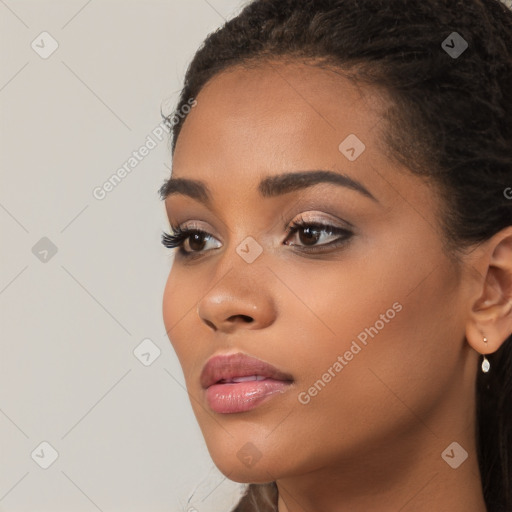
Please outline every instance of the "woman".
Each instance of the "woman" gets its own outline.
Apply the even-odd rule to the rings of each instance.
[[[215,465],[232,481],[251,483],[235,511],[324,512],[395,511],[512,512],[512,13],[499,0],[256,0],[206,40],[190,64],[172,128],[173,173],[160,190],[173,232],[162,236],[166,247],[178,248],[164,293],[163,314],[169,337],[180,361],[195,414]]]

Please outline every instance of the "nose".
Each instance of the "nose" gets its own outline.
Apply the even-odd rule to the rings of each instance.
[[[232,268],[198,303],[197,312],[201,321],[212,330],[227,333],[232,333],[240,329],[261,329],[269,326],[275,321],[276,309],[270,288],[267,284],[271,274],[264,280],[255,276],[250,277],[246,275],[242,277],[239,272]]]

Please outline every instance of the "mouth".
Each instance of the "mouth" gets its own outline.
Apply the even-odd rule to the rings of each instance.
[[[235,377],[231,379],[221,379],[218,383],[224,384],[227,383],[236,383],[252,381],[258,381],[265,380],[267,377],[259,375],[249,375],[251,376],[239,377]]]
[[[250,411],[271,397],[286,392],[293,382],[292,376],[279,370],[266,362],[239,353],[230,355],[220,355],[210,358],[204,367],[200,378],[202,387],[205,391],[207,403],[214,412],[225,414]]]

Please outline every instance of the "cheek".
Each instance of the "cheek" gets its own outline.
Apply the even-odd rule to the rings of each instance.
[[[186,284],[180,281],[179,274],[172,269],[167,280],[163,295],[162,311],[165,328],[169,339],[185,374],[189,367],[187,363],[189,357],[188,353],[193,344],[186,342],[187,338],[183,336],[182,329],[186,323],[189,315],[197,314],[195,310],[195,305],[197,302],[197,298],[194,294],[190,293],[190,284]]]
[[[172,343],[172,328],[176,321],[177,317],[176,313],[177,299],[176,287],[173,279],[172,278],[172,270],[168,277],[163,294],[162,311],[163,319],[166,331]]]
[[[363,441],[382,439],[416,420],[410,411],[427,414],[449,384],[455,367],[463,335],[463,321],[455,317],[453,305],[457,303],[457,288],[453,270],[443,255],[422,249],[418,255],[408,251],[376,257],[374,261],[347,259],[321,271],[297,274],[310,276],[308,280],[298,279],[287,281],[299,300],[288,302],[285,314],[294,333],[289,342],[294,344],[289,366],[299,375],[295,407],[303,419],[304,435],[312,424],[333,440],[331,446],[342,444],[344,450],[353,449]],[[339,425],[339,429],[332,429],[333,422]]]

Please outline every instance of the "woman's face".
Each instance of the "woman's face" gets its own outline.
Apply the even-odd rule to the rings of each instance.
[[[358,88],[338,74],[301,64],[273,64],[250,69],[234,68],[213,78],[198,95],[197,104],[185,120],[174,154],[172,179],[199,180],[208,192],[209,203],[196,187],[174,187],[165,202],[171,226],[206,231],[210,236],[189,236],[183,248],[189,255],[177,254],[164,292],[163,311],[166,329],[183,369],[191,403],[214,462],[228,478],[242,482],[263,482],[346,464],[351,471],[402,450],[404,463],[422,447],[433,446],[441,465],[441,452],[472,419],[472,398],[477,356],[465,342],[464,332],[467,319],[463,273],[454,272],[454,262],[444,253],[439,228],[436,190],[386,157],[379,133],[383,102],[364,88]],[[262,367],[218,361],[227,373],[212,373],[207,383],[201,380],[203,367],[212,356],[241,354],[266,362],[281,372],[275,379]],[[205,385],[253,373],[267,380],[217,383],[207,391]],[[311,179],[318,171],[329,171],[338,183]],[[294,221],[307,225],[288,235]]]

